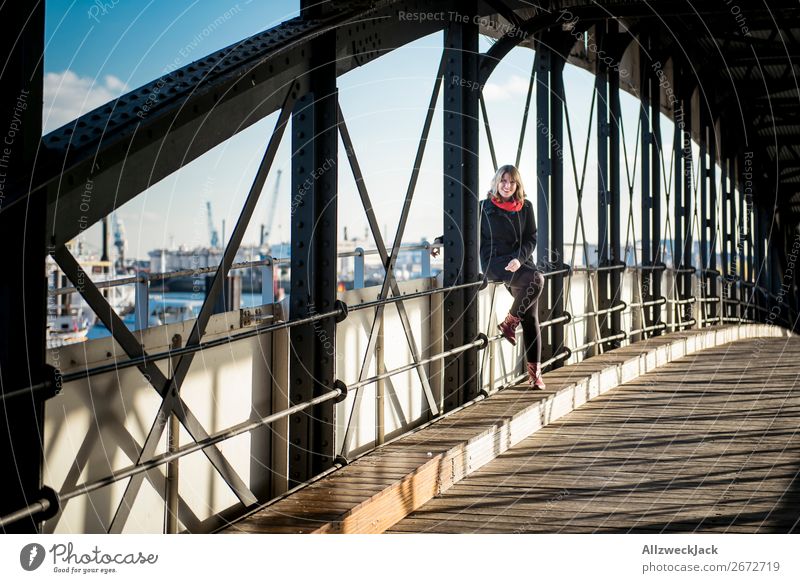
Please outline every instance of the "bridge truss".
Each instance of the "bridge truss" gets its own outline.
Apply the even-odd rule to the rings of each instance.
[[[8,254],[7,275],[0,280],[0,310],[7,332],[0,341],[3,402],[3,469],[18,477],[0,504],[3,527],[10,532],[36,531],[72,498],[129,479],[106,530],[121,532],[145,480],[161,484],[154,470],[200,449],[239,501],[234,516],[278,492],[256,493],[218,447],[225,439],[286,418],[286,488],[301,484],[346,461],[355,426],[345,422],[342,437],[337,434],[335,403],[354,393],[350,417],[359,409],[364,387],[399,371],[386,371],[380,356],[384,310],[396,310],[412,360],[403,370],[415,371],[430,419],[454,410],[482,394],[486,348],[498,338],[479,327],[478,206],[482,193],[478,180],[481,125],[497,168],[491,125],[481,91],[497,66],[515,46],[535,50],[517,153],[519,164],[528,127],[546,128],[535,133],[539,261],[547,270],[547,287],[541,303],[547,365],[556,367],[573,356],[595,354],[666,331],[751,320],[796,328],[800,142],[796,110],[800,9],[795,2],[777,1],[733,9],[725,2],[621,1],[515,2],[510,0],[303,2],[300,16],[158,78],[41,137],[44,5],[3,7],[4,42],[8,58],[1,109],[23,129],[5,154],[11,158],[0,201],[0,238]],[[148,353],[139,334],[128,330],[65,245],[82,230],[221,143],[274,112],[278,117],[206,300],[189,333],[163,353]],[[161,401],[156,415],[126,470],[58,492],[43,485],[45,404],[66,384],[109,371],[89,369],[65,376],[47,362],[45,343],[47,293],[41,264],[50,254],[110,331],[126,358],[114,368],[138,369]],[[337,77],[434,32],[443,35],[443,47],[394,239],[388,245],[382,236],[358,158],[362,146],[352,140],[337,92]],[[282,140],[291,140],[291,193],[302,193],[292,224],[290,306],[287,320],[263,325],[223,340],[209,340],[206,332]],[[289,333],[286,408],[218,434],[207,429],[181,395],[191,364],[203,350],[245,337],[282,331]],[[443,117],[442,213],[444,266],[442,288],[403,296],[394,272],[437,105]],[[339,139],[342,143],[385,275],[374,300],[351,307],[339,300],[336,282]],[[348,386],[337,378],[336,358],[325,346],[349,314],[359,310],[372,314],[358,379]],[[568,62],[596,74],[589,107],[595,140],[574,134],[562,72]],[[441,350],[432,356],[414,332],[406,303],[421,295],[441,298]],[[582,203],[592,196],[597,203],[598,258],[589,257]],[[192,444],[155,455],[169,425],[178,422],[191,437]],[[570,305],[569,283],[583,271],[593,291],[587,306]],[[637,128],[624,127],[620,96],[624,90],[640,99]],[[579,206],[572,229],[565,229],[564,200],[574,192]],[[597,192],[584,189],[588,157],[597,163]],[[662,113],[673,120],[672,148],[663,148]],[[635,273],[634,301],[622,301],[625,273]],[[588,339],[569,338],[568,324],[584,320]],[[626,131],[637,133],[634,161],[628,156]],[[309,182],[309,175],[332,159],[334,169]],[[478,51],[481,33],[496,40],[486,53]],[[444,363],[434,384],[426,364]],[[94,194],[90,205],[83,204],[89,183]],[[634,200],[636,182],[642,198],[638,210]],[[693,242],[699,242],[699,265],[693,256]],[[182,500],[174,513],[190,514]],[[564,255],[571,234],[573,256]]]

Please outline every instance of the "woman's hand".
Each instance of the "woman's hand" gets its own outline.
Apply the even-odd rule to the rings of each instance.
[[[435,258],[436,257],[440,254],[440,248],[438,247],[432,246],[430,250],[430,255]],[[439,245],[443,244],[443,236],[439,236],[434,239],[433,244],[434,245]]]
[[[512,272],[516,272],[521,266],[521,262],[517,259],[515,258],[510,261],[505,268],[505,270]]]

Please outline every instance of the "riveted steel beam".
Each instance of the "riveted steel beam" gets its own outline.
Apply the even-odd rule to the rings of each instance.
[[[611,61],[598,59],[595,83],[598,110],[597,125],[598,207],[598,267],[619,265],[625,260],[621,255],[621,208],[620,125],[621,111],[619,94],[620,88],[618,63],[631,39],[628,34],[616,32],[616,23],[595,26],[596,45],[609,56]],[[610,269],[598,273],[599,309],[604,310],[617,305],[621,300],[622,271],[617,269]],[[619,309],[606,314],[602,319],[600,328],[604,336],[618,336],[621,332],[621,314]],[[618,346],[619,340],[602,343],[606,349]]]
[[[661,196],[662,192],[661,173],[661,158],[660,89],[658,79],[651,64],[653,45],[651,37],[642,37],[640,41],[640,73],[641,85],[640,102],[641,160],[641,215],[642,265],[652,267],[663,261],[661,254]],[[651,301],[661,296],[661,280],[663,271],[659,269],[642,270],[642,301]],[[661,305],[652,305],[644,308],[644,327],[652,326],[660,321]],[[661,331],[652,331],[656,336]]]
[[[0,201],[0,236],[0,246],[4,251],[4,273],[0,280],[0,321],[4,330],[0,337],[0,396],[46,380],[48,374],[45,367],[47,300],[47,284],[44,267],[45,249],[45,206],[43,197],[32,197],[28,205],[5,209],[12,194],[7,187],[14,183],[27,184],[35,163],[42,124],[44,29],[44,2],[30,3],[6,3],[0,6],[0,45],[3,58],[2,79],[3,89],[0,93]],[[15,511],[41,496],[43,457],[44,397],[37,393],[29,397],[0,401],[0,470],[3,476],[3,494],[0,498],[0,516]],[[1,531],[9,533],[36,533],[41,519],[26,518],[6,527]]]
[[[478,25],[470,17],[468,21],[450,22],[446,28],[443,109],[444,150],[443,155],[444,287],[476,281],[478,276],[478,212],[479,92],[474,89],[478,85]],[[474,340],[478,333],[477,289],[473,287],[447,294],[444,299],[444,350],[447,351]],[[449,411],[477,397],[480,389],[477,350],[470,350],[446,359],[444,365],[444,410]],[[477,15],[477,0],[469,0],[458,5],[462,14]]]
[[[575,38],[568,32],[555,28],[536,35],[536,57],[532,76],[537,82],[536,120],[537,160],[537,262],[541,270],[560,271],[563,266],[564,246],[564,119],[565,94],[563,80],[563,71],[569,50],[575,43]],[[564,273],[547,278],[539,303],[540,320],[548,320],[564,313]],[[560,323],[542,330],[542,361],[547,360],[562,351],[564,340],[564,324]]]
[[[295,319],[332,310],[337,298],[337,256],[338,96],[336,84],[336,35],[332,32],[318,38],[312,48],[313,64],[309,77],[310,90],[297,101],[292,117],[292,201],[290,318]],[[336,327],[333,319],[325,319],[312,324],[293,327],[290,332],[290,404],[298,405],[329,391],[335,380],[336,342]],[[334,403],[329,401],[292,416],[289,422],[289,471],[290,485],[296,485],[331,467],[334,457]]]
[[[358,4],[338,4],[334,10],[324,10],[322,16],[293,19],[178,68],[165,68],[162,76],[92,111],[45,136],[32,178],[9,186],[8,205],[22,201],[29,191],[48,198],[47,243],[59,246],[157,182],[281,107],[285,90],[293,83],[299,84],[301,93],[309,90],[308,77],[314,40],[328,32],[337,35],[340,52],[335,62],[338,76],[417,39],[442,29],[443,21],[403,19],[399,16],[431,11],[430,3],[419,0],[380,2],[373,6]],[[92,185],[92,202],[87,213],[82,211],[80,204],[88,183]],[[458,9],[455,1],[437,2],[437,10],[447,13]]]

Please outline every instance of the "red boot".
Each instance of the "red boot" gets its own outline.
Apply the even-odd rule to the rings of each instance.
[[[516,345],[516,330],[521,320],[521,318],[514,316],[510,313],[506,317],[504,321],[499,324],[498,327],[503,337],[509,341],[512,345]]]
[[[543,380],[540,363],[527,363],[527,370],[531,386],[532,389],[542,390],[546,388],[546,386]]]

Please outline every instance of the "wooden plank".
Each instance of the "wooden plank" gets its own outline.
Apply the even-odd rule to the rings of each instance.
[[[762,350],[758,360],[745,361],[753,355],[753,342],[738,342],[724,349],[687,357],[601,396],[532,435],[395,525],[390,532],[787,532],[796,527],[800,512],[797,477],[800,466],[800,389],[793,359],[800,357],[800,341],[795,337],[775,342],[782,350]]]
[[[786,486],[796,448],[780,451],[786,433],[796,427],[800,413],[790,374],[771,372],[772,362],[753,358],[754,344],[735,340],[748,335],[777,333],[767,327],[746,326],[717,330],[688,331],[628,347],[546,374],[547,391],[510,388],[376,450],[307,488],[262,509],[228,530],[243,532],[381,532],[395,524],[400,533],[410,524],[441,526],[442,520],[419,520],[425,502],[448,489],[457,496],[451,514],[463,528],[497,532],[514,532],[546,507],[549,517],[541,528],[572,532],[619,531],[626,528],[680,530],[701,524],[707,530],[756,528],[757,511],[741,519],[741,524],[725,524],[695,508],[696,504],[731,513],[746,500],[763,514],[793,498],[777,492]],[[458,511],[458,503],[512,506],[500,516],[491,516],[491,510],[478,511],[476,519],[465,521]],[[537,492],[553,495],[566,485],[586,487],[561,502],[558,513]],[[787,338],[761,343],[760,352],[786,353]],[[761,373],[746,383],[741,382],[744,361]],[[723,341],[734,343],[699,354],[690,353]],[[607,524],[612,517],[626,516],[625,525]],[[736,441],[744,421],[747,425],[747,439]],[[800,357],[800,343],[788,342],[793,353]],[[692,512],[668,513],[688,503]],[[431,508],[451,506],[434,498]],[[662,497],[655,506],[648,500],[653,493]],[[681,361],[664,365],[671,358],[686,354]],[[747,465],[754,455],[762,466]],[[650,372],[618,387],[644,370]],[[699,485],[703,496],[690,496]],[[701,471],[712,474],[703,482]],[[640,485],[645,477],[648,492]]]

